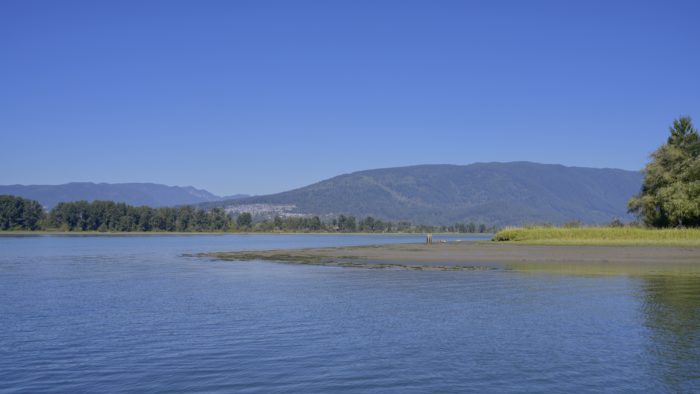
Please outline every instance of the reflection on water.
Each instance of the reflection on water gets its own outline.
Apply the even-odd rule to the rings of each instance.
[[[638,291],[634,292],[640,304],[639,310],[643,325],[648,331],[649,338],[646,342],[646,351],[649,375],[660,382],[661,386],[669,389],[674,392],[695,392],[700,384],[700,264],[618,264],[596,263],[557,264],[549,263],[521,263],[508,265],[508,269],[532,275],[570,275],[592,278],[610,276],[624,276],[632,278],[639,284]]]
[[[681,392],[691,392],[685,382],[698,381],[700,377],[700,369],[698,363],[700,359],[700,276],[680,275],[642,276],[641,294],[643,301],[641,309],[645,319],[645,325],[650,331],[651,338],[648,344],[648,352],[658,358],[658,362],[650,372],[654,374],[674,391]]]
[[[700,392],[700,276],[689,267],[651,266],[639,267],[523,265],[509,269],[452,272],[350,269],[255,262],[226,262],[187,258],[182,254],[225,250],[306,247],[421,241],[411,237],[313,236],[55,237],[0,238],[0,392],[348,392],[454,393],[469,392],[519,393],[526,392]]]
[[[591,276],[613,275],[638,276],[683,276],[687,277],[694,276],[700,277],[700,258],[697,263],[662,263],[656,264],[646,263],[642,264],[620,263],[578,263],[534,263],[530,262],[516,263],[510,263],[506,265],[506,269],[529,273],[561,274],[568,275]]]

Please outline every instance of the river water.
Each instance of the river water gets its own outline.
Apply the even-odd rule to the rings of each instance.
[[[226,262],[186,257],[182,254],[211,251],[327,246],[422,241],[420,237],[400,236],[264,235],[227,235],[155,236],[0,236],[0,392],[260,392],[407,392],[700,392],[700,278],[696,275],[570,275],[557,273],[498,270],[442,272],[438,271],[378,270],[256,262]]]

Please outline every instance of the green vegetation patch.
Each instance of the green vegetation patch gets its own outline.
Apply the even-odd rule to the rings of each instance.
[[[592,227],[570,228],[548,227],[524,227],[522,228],[507,228],[496,233],[492,240],[499,242],[513,242],[548,245],[635,245],[700,246],[700,228],[684,229],[656,229],[625,227],[621,228],[607,227]]]

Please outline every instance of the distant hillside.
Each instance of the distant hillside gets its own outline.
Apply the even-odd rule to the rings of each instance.
[[[80,182],[57,185],[18,185],[0,186],[0,195],[7,194],[37,200],[46,208],[50,209],[60,202],[64,202],[84,200],[90,201],[97,200],[111,200],[137,206],[146,205],[153,207],[171,206],[202,203],[222,200],[222,198],[207,191],[190,187],[171,186],[149,183],[121,183],[117,184]],[[249,196],[243,195],[225,197],[227,201]]]
[[[640,172],[619,170],[570,167],[523,162],[506,163],[479,163],[468,165],[425,165],[371,170],[342,175],[301,188],[281,193],[238,200],[206,204],[210,206],[227,206],[234,210],[243,210],[249,205],[259,211],[262,204],[292,207],[288,212],[325,215],[350,214],[358,216],[372,215],[379,218],[397,221],[402,220],[430,224],[447,224],[472,221],[498,225],[514,225],[532,223],[548,223],[559,224],[574,220],[592,224],[609,222],[615,217],[629,219],[626,208],[627,200],[641,189],[642,177]]]

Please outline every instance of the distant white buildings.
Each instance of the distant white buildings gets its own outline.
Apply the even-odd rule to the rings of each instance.
[[[271,218],[275,216],[286,217],[303,217],[310,216],[307,214],[291,212],[297,207],[292,204],[259,204],[251,204],[233,205],[225,207],[225,211],[229,214],[235,215],[246,212],[250,213],[252,216],[256,217]]]

